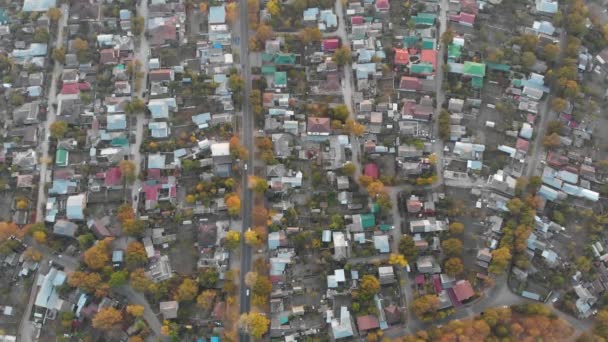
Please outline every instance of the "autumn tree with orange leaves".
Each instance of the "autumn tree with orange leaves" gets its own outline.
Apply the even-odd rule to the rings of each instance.
[[[234,158],[236,158],[244,160],[248,158],[248,152],[246,148],[241,144],[240,139],[236,136],[232,136],[229,142],[230,150],[230,152]]]
[[[109,331],[115,329],[118,325],[123,319],[122,313],[118,310],[112,307],[106,307],[99,310],[93,319],[92,324],[94,328],[105,331]]]
[[[103,268],[107,264],[110,259],[109,254],[110,250],[109,249],[112,238],[106,238],[91,247],[83,253],[83,258],[85,263],[90,269],[95,270],[99,270]]]
[[[225,196],[225,202],[228,209],[228,212],[230,216],[238,216],[240,213],[241,207],[241,203],[240,198],[237,193],[232,192],[234,193],[230,193]]]

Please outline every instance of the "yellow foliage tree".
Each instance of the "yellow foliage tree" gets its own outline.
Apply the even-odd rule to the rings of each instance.
[[[93,328],[99,329],[105,331],[113,330],[123,319],[122,313],[118,310],[112,307],[105,307],[98,311],[92,321]]]
[[[84,252],[83,257],[85,263],[90,269],[95,270],[99,270],[103,268],[107,264],[109,260],[109,247],[111,239],[107,238],[94,245]]]
[[[230,250],[233,250],[239,247],[241,236],[239,232],[237,231],[230,230],[227,234],[224,242],[224,246]]]
[[[193,280],[189,278],[185,278],[178,288],[175,295],[175,300],[182,302],[183,301],[193,301],[196,296],[198,292],[198,284]]]
[[[234,193],[227,194],[225,197],[225,202],[228,209],[228,213],[232,216],[236,216],[240,214],[241,207],[241,203],[240,198],[237,193],[232,192]]]
[[[144,307],[140,305],[128,305],[126,309],[126,310],[131,316],[136,317],[142,317],[144,313]]]
[[[245,232],[245,242],[248,244],[257,248],[261,247],[263,243],[262,238],[257,231],[253,230],[249,230]]]
[[[400,266],[401,267],[405,267],[407,264],[407,262],[405,258],[402,254],[392,253],[391,253],[388,260],[389,264],[394,265]]]
[[[44,231],[36,231],[33,233],[33,237],[36,242],[43,244],[46,242],[47,235],[46,234]]]
[[[258,312],[249,312],[241,315],[239,321],[239,325],[243,331],[249,334],[253,337],[257,339],[261,338],[268,331],[270,320],[265,316]]]
[[[212,308],[216,295],[216,291],[212,290],[205,290],[198,295],[197,300],[197,305],[203,309],[208,310]]]

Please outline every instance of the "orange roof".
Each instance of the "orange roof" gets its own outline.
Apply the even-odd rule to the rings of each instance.
[[[425,62],[433,64],[433,68],[436,72],[437,55],[437,51],[435,50],[422,50],[421,53],[421,62]]]
[[[409,54],[408,50],[404,49],[395,49],[395,54],[394,63],[397,65],[407,65],[409,62]]]

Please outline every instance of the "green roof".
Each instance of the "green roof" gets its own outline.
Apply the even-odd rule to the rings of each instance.
[[[129,145],[129,142],[127,138],[125,137],[115,137],[117,138],[113,138],[110,143],[111,146],[120,146],[120,147]]]
[[[492,70],[505,72],[509,72],[511,67],[510,66],[506,64],[490,63],[489,62],[485,64],[489,70]]]
[[[463,48],[459,45],[451,44],[449,45],[448,46],[448,58],[453,59],[459,59],[461,55],[461,48]]]
[[[416,25],[425,25],[429,26],[434,25],[435,21],[437,17],[435,14],[429,13],[418,13],[417,15],[412,17]]]
[[[273,74],[276,72],[276,66],[270,65],[263,65],[261,69],[262,74],[266,75]]]
[[[486,65],[482,63],[478,63],[468,61],[464,63],[463,70],[463,74],[476,77],[480,77],[484,78],[485,74]]]
[[[513,79],[512,82],[511,82],[514,87],[521,87],[522,85],[522,80],[520,79]]]
[[[411,47],[416,44],[419,40],[419,38],[415,36],[407,36],[405,37],[404,38],[404,45],[407,47]]]
[[[55,164],[58,166],[67,166],[68,164],[68,151],[63,149],[58,149],[56,152]]]
[[[472,85],[473,87],[478,89],[483,87],[483,78],[481,77],[472,77]]]
[[[295,65],[296,61],[296,56],[293,54],[276,54],[274,59],[274,63],[276,64],[283,65]]]
[[[435,41],[432,39],[426,38],[422,40],[422,49],[425,50],[434,50],[435,48]]]
[[[380,226],[380,230],[385,231],[392,230],[393,228],[393,226],[386,224],[381,224]]]
[[[411,74],[432,74],[433,72],[433,65],[429,63],[418,63],[420,64],[415,64],[411,65],[410,70]]]
[[[375,226],[375,217],[373,214],[369,213],[370,214],[362,214],[360,215],[361,219],[361,223],[363,228],[369,228]]]
[[[0,8],[0,24],[4,25],[9,23],[9,17],[5,9],[4,8]]]
[[[286,86],[287,84],[287,76],[286,72],[275,72],[274,77],[274,84],[277,85],[282,86]]]
[[[379,212],[380,208],[379,204],[376,202],[374,202],[371,207],[372,214],[373,212],[374,214]]]
[[[284,316],[279,318],[279,323],[282,325],[287,324],[289,322],[289,318],[288,316]]]

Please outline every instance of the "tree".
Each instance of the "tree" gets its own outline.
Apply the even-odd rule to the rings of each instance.
[[[205,290],[200,293],[197,298],[197,305],[201,308],[207,310],[211,309],[213,307],[213,303],[217,293],[213,290]]]
[[[134,266],[143,265],[147,263],[148,259],[146,251],[144,246],[141,242],[137,241],[133,241],[128,244],[126,250],[126,255],[125,257],[127,265],[131,267]]]
[[[32,247],[29,247],[25,250],[24,255],[26,259],[31,261],[38,262],[41,260],[42,260],[42,253]]]
[[[141,220],[129,219],[125,221],[124,221],[122,225],[123,232],[129,236],[138,237],[142,236],[145,230],[144,221]]]
[[[92,324],[94,328],[99,329],[105,331],[109,331],[114,329],[123,319],[122,313],[118,310],[112,307],[106,307],[99,310],[92,320]]]
[[[360,283],[360,291],[363,296],[369,296],[369,298],[378,293],[380,289],[380,283],[378,279],[374,276],[369,274],[363,276]]]
[[[60,9],[58,8],[49,8],[47,12],[47,15],[50,20],[55,23],[62,17],[62,13]]]
[[[135,114],[144,112],[144,111],[146,107],[145,102],[141,99],[137,97],[133,98],[129,103],[128,102],[125,108],[125,113],[128,114]]]
[[[16,201],[16,208],[19,210],[24,210],[28,208],[29,204],[27,199],[25,198],[21,198]]]
[[[108,285],[113,288],[119,287],[124,285],[127,283],[128,277],[128,272],[123,270],[124,271],[120,271],[114,272],[112,273],[108,282]]]
[[[66,53],[64,47],[61,46],[53,49],[52,54],[51,56],[54,61],[62,64],[65,63],[65,55]]]
[[[301,30],[300,30],[298,34],[300,39],[304,45],[308,45],[312,42],[316,42],[321,40],[322,38],[322,34],[320,30],[316,27],[307,27]]]
[[[495,274],[502,274],[510,262],[512,257],[510,251],[507,247],[502,247],[492,251],[492,258],[491,263],[488,269],[489,272]]]
[[[451,239],[444,240],[441,244],[444,253],[449,256],[456,256],[461,254],[462,252],[462,247],[463,245],[461,240],[456,238],[449,238]]]
[[[560,137],[557,133],[553,133],[549,135],[544,137],[543,141],[543,145],[548,148],[555,148],[559,146],[561,141]]]
[[[233,156],[233,157],[241,159],[247,159],[248,153],[248,151],[242,146],[238,137],[236,136],[232,136],[230,140],[230,151]]]
[[[439,126],[439,135],[442,140],[446,141],[450,136],[451,131],[450,130],[450,114],[447,110],[443,109],[442,109],[440,113],[438,118]]]
[[[595,317],[595,321],[594,332],[598,335],[605,339],[608,338],[608,309],[601,309],[603,310],[599,310]]]
[[[88,293],[94,292],[97,286],[102,282],[102,278],[98,273],[92,272],[91,273],[85,272],[76,271],[69,274],[68,280],[68,284],[73,287],[79,288]]]
[[[544,46],[543,50],[543,54],[545,59],[550,62],[556,62],[558,57],[559,57],[560,51],[559,45],[555,44],[548,44]]]
[[[277,0],[269,0],[266,4],[266,8],[268,12],[273,16],[271,17],[278,17],[281,11],[280,2]]]
[[[366,188],[366,189],[369,195],[373,198],[380,194],[385,192],[384,184],[379,180],[373,180]]]
[[[35,241],[41,244],[42,244],[46,243],[47,235],[44,231],[36,231],[33,233],[33,237]]]
[[[229,250],[233,250],[239,247],[240,243],[241,234],[237,231],[229,230],[231,231],[228,231],[224,242],[224,246]]]
[[[250,312],[241,314],[239,321],[239,325],[242,330],[257,339],[261,338],[267,332],[269,327],[270,321],[266,316],[258,312]]]
[[[123,160],[119,163],[119,167],[122,175],[122,178],[131,184],[135,181],[136,166],[135,163],[129,160]]]
[[[106,238],[88,249],[84,252],[83,256],[85,264],[92,270],[100,270],[106,265],[109,260],[109,244],[111,240]]]
[[[143,306],[139,305],[128,305],[126,308],[127,313],[134,317],[142,317],[144,313],[145,310]]]
[[[341,122],[345,122],[348,118],[350,113],[348,108],[345,104],[340,104],[332,109],[331,114],[331,118],[335,120],[340,120]]]
[[[135,16],[131,18],[131,29],[134,35],[138,36],[142,34],[145,28],[145,19],[141,16]]]
[[[245,238],[245,242],[249,245],[259,248],[263,245],[263,241],[262,238],[257,231],[253,230],[249,230],[244,233]]]
[[[238,216],[240,213],[241,207],[241,203],[240,198],[237,193],[230,193],[225,196],[225,201],[229,215],[232,216]]]
[[[559,134],[562,130],[564,126],[562,122],[558,120],[552,120],[554,121],[549,121],[547,125],[547,134],[550,134],[548,135],[555,133]]]
[[[51,124],[50,129],[50,135],[55,139],[61,139],[64,137],[68,130],[68,126],[67,122],[63,121],[56,121]]]
[[[198,286],[197,282],[189,278],[185,278],[179,286],[174,296],[175,300],[181,302],[186,301],[190,301],[194,300],[197,295],[198,291]]]
[[[580,256],[575,259],[575,264],[577,268],[578,269],[583,272],[586,273],[590,271],[592,266],[592,263],[590,259],[584,256]]]
[[[199,273],[198,280],[198,281],[201,286],[205,288],[211,288],[215,286],[219,280],[219,275],[218,271],[214,268],[210,267],[202,269]]]
[[[347,119],[345,123],[345,131],[356,136],[361,136],[364,134],[366,127],[362,124],[359,123],[352,119]]]
[[[464,231],[464,226],[462,223],[458,222],[454,222],[449,225],[449,230],[452,235],[459,235],[463,233]]]
[[[231,74],[228,80],[228,84],[229,88],[234,92],[232,93],[240,93],[242,90],[244,85],[244,81],[242,77],[238,74]]]
[[[399,241],[398,248],[399,253],[400,253],[406,257],[404,258],[411,260],[415,259],[415,258],[417,254],[417,250],[415,244],[415,243],[412,237],[408,235],[403,235]]]
[[[526,69],[530,69],[535,64],[537,60],[536,56],[533,52],[529,51],[527,51],[522,54],[521,59],[522,64]]]
[[[343,66],[351,63],[352,62],[352,58],[351,51],[349,47],[344,45],[335,50],[332,59],[338,66]]]
[[[402,254],[392,253],[391,253],[388,261],[390,265],[397,265],[401,267],[405,267],[407,264],[407,262],[405,258]]]
[[[355,174],[356,170],[356,166],[351,162],[346,162],[342,167],[342,172],[347,176],[351,177]]]
[[[439,307],[439,298],[435,295],[426,295],[415,299],[412,303],[411,308],[415,315],[420,319],[427,315],[435,312]]]
[[[132,220],[135,219],[135,214],[132,206],[128,203],[125,203],[120,206],[119,207],[117,211],[117,217],[119,221],[119,222],[123,223],[128,220]]]
[[[249,185],[250,189],[259,194],[263,194],[268,188],[268,184],[266,180],[257,176],[252,176],[248,177]]]
[[[44,43],[48,42],[49,38],[49,33],[47,29],[42,27],[38,27],[40,28],[36,28],[35,33],[34,31],[33,41],[37,43]]]
[[[73,48],[77,51],[79,52],[86,51],[88,50],[89,46],[87,41],[80,38],[76,38],[73,43]]]
[[[261,24],[263,25],[259,25],[256,31],[256,37],[257,41],[262,43],[273,38],[274,38],[274,32],[273,32],[271,27],[265,24]]]
[[[238,17],[238,3],[236,2],[229,2],[225,7],[226,15],[226,19],[229,24],[233,25],[236,21]]]
[[[443,45],[446,46],[452,43],[454,37],[455,35],[453,30],[449,29],[442,34],[441,39]]]
[[[137,291],[142,292],[147,292],[152,284],[153,284],[151,280],[147,277],[143,268],[138,268],[131,272],[130,277],[130,283],[131,287]]]
[[[445,262],[444,267],[446,273],[451,276],[456,276],[460,274],[464,271],[464,266],[460,258],[456,257],[452,257]]]

